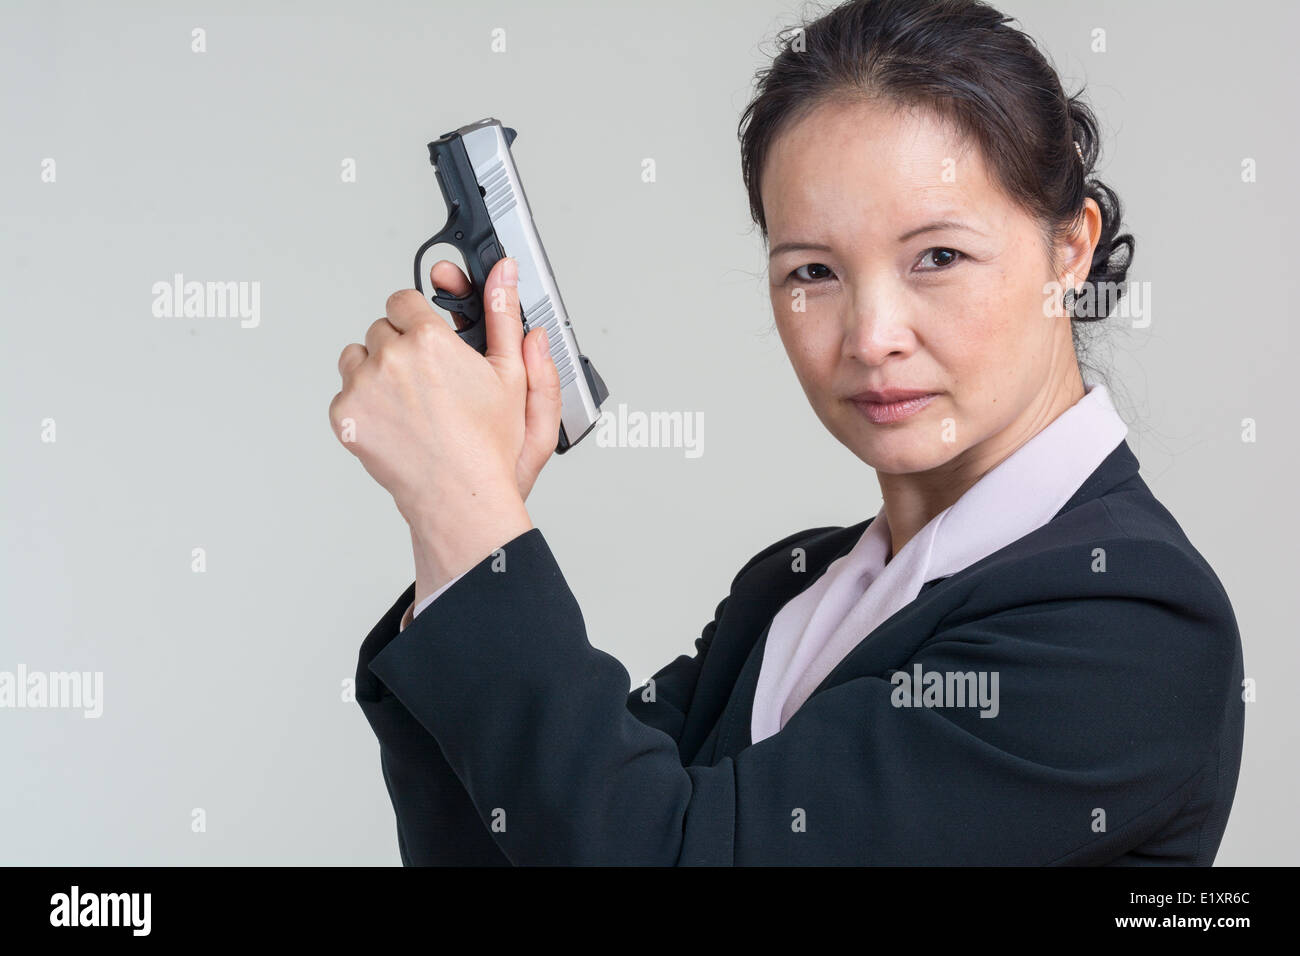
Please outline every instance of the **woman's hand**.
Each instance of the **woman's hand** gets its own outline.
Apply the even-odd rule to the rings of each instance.
[[[561,398],[559,377],[547,343],[543,339],[543,329],[532,329],[523,341],[523,353],[528,385],[525,419],[525,440],[516,463],[516,480],[521,498],[526,500],[540,472],[555,451],[561,419]],[[455,296],[466,295],[471,289],[471,283],[460,268],[447,260],[439,260],[431,269],[431,288],[443,289]],[[451,313],[457,322],[457,328],[463,328],[467,321],[461,313]]]
[[[540,328],[523,337],[513,259],[498,262],[488,277],[484,296],[487,348],[485,357],[461,340],[417,290],[401,290],[388,298],[385,317],[370,325],[364,343],[347,345],[338,362],[344,386],[330,404],[330,419],[337,436],[389,493],[411,528],[417,558],[417,592],[429,593],[532,526],[522,503],[558,439],[560,395],[558,377]],[[434,283],[457,292],[447,274],[434,267]]]

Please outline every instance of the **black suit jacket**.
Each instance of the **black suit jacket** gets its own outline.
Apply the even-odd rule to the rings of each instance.
[[[588,642],[581,612],[539,528],[506,543],[504,572],[487,557],[398,633],[415,585],[406,589],[363,642],[357,672],[357,698],[380,743],[381,768],[394,807],[401,858],[405,864],[636,864],[669,865],[826,864],[1211,864],[1233,801],[1243,741],[1242,649],[1234,613],[1220,581],[1138,474],[1138,463],[1125,441],[1118,446],[1048,524],[953,575],[927,582],[917,597],[864,638],[774,736],[753,745],[748,727],[768,626],[778,610],[853,547],[868,523],[803,531],[776,542],[745,563],[694,647],[630,693],[627,669]],[[999,712],[991,720],[972,707],[899,707],[890,676],[918,665],[926,671],[999,673]]]

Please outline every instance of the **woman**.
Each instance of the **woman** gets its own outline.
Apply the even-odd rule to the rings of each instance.
[[[579,607],[523,502],[557,438],[558,384],[541,331],[521,333],[510,259],[488,277],[488,360],[464,345],[413,289],[390,297],[386,315],[339,358],[344,387],[330,408],[334,427],[356,426],[348,446],[394,498],[411,527],[417,578],[363,642],[357,696],[378,738],[405,864],[1211,864],[1236,790],[1243,731],[1241,643],[1231,605],[1217,577],[1146,486],[1104,385],[1082,381],[1073,339],[1092,292],[1124,279],[1134,242],[1119,231],[1120,206],[1113,192],[1087,175],[1098,152],[1096,121],[1027,38],[990,7],[968,0],[857,0],[833,10],[784,43],[741,121],[742,161],[754,217],[769,245],[771,302],[783,343],[808,398],[827,430],[877,473],[884,506],[859,525],[803,530],[771,545],[744,565],[695,646],[629,695],[627,670],[588,643]],[[438,263],[433,282],[461,294],[469,285],[454,265]]]

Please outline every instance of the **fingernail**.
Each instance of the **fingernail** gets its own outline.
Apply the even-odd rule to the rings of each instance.
[[[540,337],[540,349],[544,355],[549,355],[549,339],[547,331],[543,326]]]
[[[505,264],[502,268],[502,283],[507,286],[513,287],[518,285],[518,267],[517,262],[513,257],[509,257],[505,260]]]

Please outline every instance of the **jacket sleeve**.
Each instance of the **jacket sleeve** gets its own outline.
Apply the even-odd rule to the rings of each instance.
[[[725,597],[716,607],[714,617],[694,642],[695,656],[680,655],[641,685],[632,689],[625,700],[630,713],[643,723],[669,736],[676,745],[680,741],[685,721],[717,624],[725,609],[727,601]]]
[[[675,743],[679,742],[714,635],[729,601],[729,596],[723,598],[716,606],[713,618],[694,642],[695,656],[680,655],[641,685],[632,689],[626,700],[628,710],[642,722],[670,736]],[[769,545],[749,559],[732,580],[732,588],[758,562],[798,542],[803,542],[820,532],[840,529],[832,527],[818,527],[796,532]]]
[[[506,544],[506,571],[494,571],[485,558],[370,661],[370,669],[437,741],[500,850],[514,864],[1044,864],[1108,859],[1144,840],[1175,814],[1212,754],[1234,681],[1235,623],[1212,601],[1195,599],[1200,574],[1171,547],[1156,549],[1158,542],[1106,541],[1111,573],[1089,575],[1079,547],[1036,558],[1033,572],[1016,566],[983,586],[898,671],[854,677],[811,696],[779,733],[711,766],[682,766],[672,736],[638,721],[625,705],[629,675],[617,660],[588,643],[580,610],[538,528]],[[903,707],[896,672],[999,675],[996,717],[975,708]]]
[[[401,623],[411,611],[415,584],[410,585],[369,634],[361,647],[355,682],[357,701],[380,743],[380,768],[395,813],[400,856],[404,865],[449,865],[454,866],[509,865],[510,861],[497,846],[461,782],[445,758],[439,744],[369,669],[370,660],[402,631]],[[627,694],[626,706],[638,719],[678,740],[714,630],[727,601],[723,599],[714,618],[695,642],[696,656],[682,655],[653,675],[653,695],[645,684]],[[425,601],[417,621],[459,577]]]
[[[380,761],[383,778],[395,812],[400,857],[404,865],[457,865],[466,866],[511,865],[486,829],[466,791],[436,742],[394,695],[368,670],[371,659],[396,635],[403,612],[410,607],[415,588],[414,582],[371,631],[361,647],[355,683],[357,700],[380,743]]]
[[[355,682],[357,701],[380,744],[380,769],[395,815],[400,858],[404,866],[467,866],[510,865],[510,861],[496,845],[459,778],[448,763],[439,744],[369,669],[370,660],[400,632],[400,621],[412,606],[413,583],[363,641]],[[650,695],[645,684],[627,694],[627,707],[638,719],[678,740],[718,617],[714,619],[695,642],[696,656],[682,655],[653,675],[654,693]],[[726,604],[725,598],[717,607],[719,617]]]

